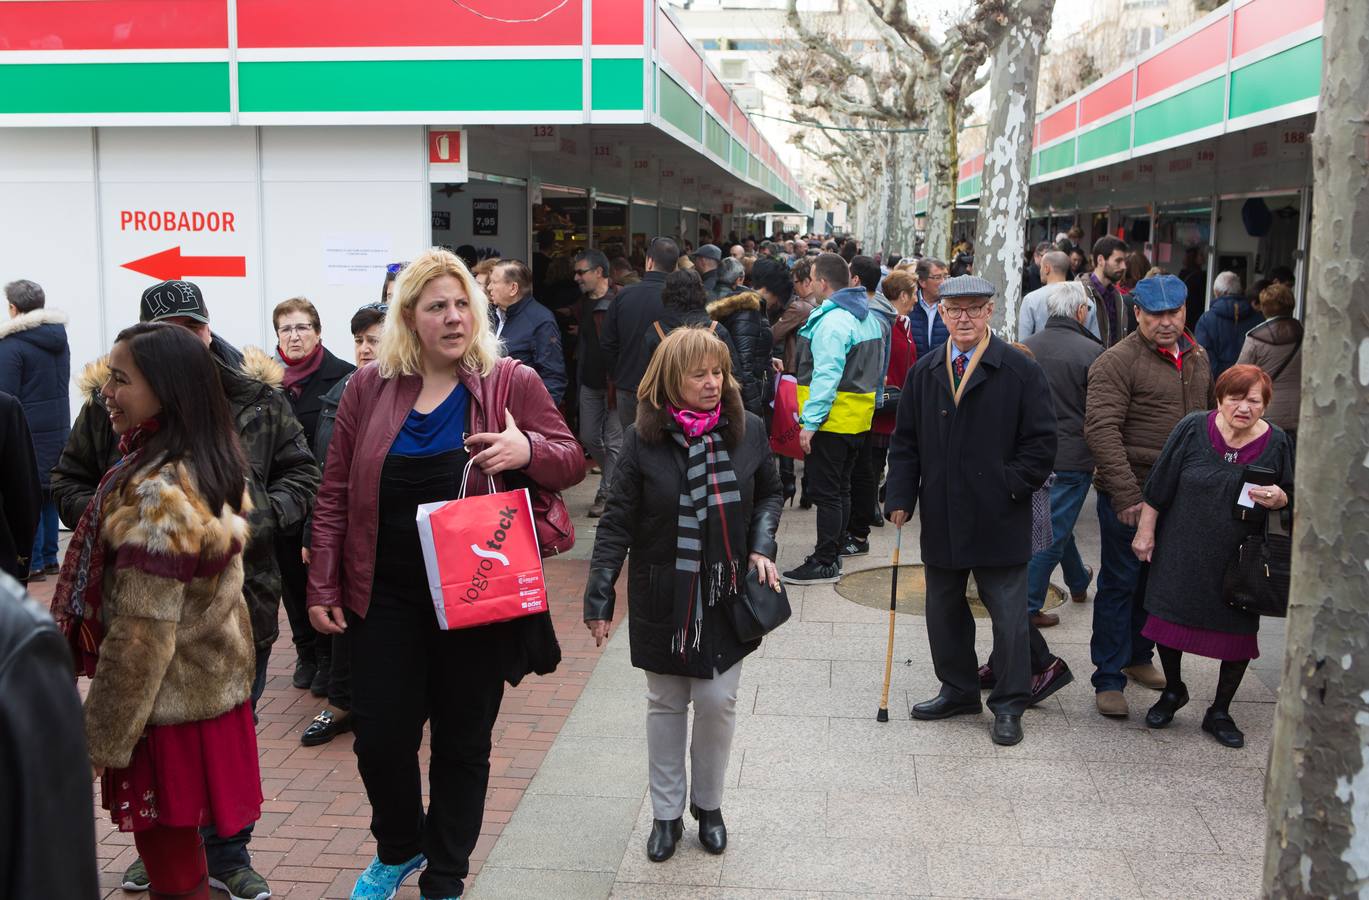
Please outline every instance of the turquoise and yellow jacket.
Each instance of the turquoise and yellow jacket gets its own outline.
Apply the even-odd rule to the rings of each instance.
[[[865,292],[859,288],[847,288],[835,293],[813,312],[798,332],[797,375],[801,425],[804,429],[845,434],[858,434],[870,430],[876,403],[876,391],[883,388],[886,328],[879,316],[871,315]]]

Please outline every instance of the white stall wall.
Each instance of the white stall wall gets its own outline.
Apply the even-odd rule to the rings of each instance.
[[[103,353],[96,222],[96,197],[91,129],[85,128],[63,129],[0,129],[0,285],[24,277],[44,287],[48,307],[69,315],[68,335],[71,347],[73,386],[73,415],[83,400],[75,391],[75,380],[84,364]]]
[[[359,306],[379,299],[387,263],[408,261],[431,244],[424,130],[418,127],[280,127],[261,127],[261,183],[263,234],[265,332],[253,340],[274,347],[269,315],[276,302],[300,295],[316,305],[323,325],[324,343],[332,353],[350,362],[354,351],[347,323]],[[336,266],[345,248],[351,248],[360,270],[341,274]]]

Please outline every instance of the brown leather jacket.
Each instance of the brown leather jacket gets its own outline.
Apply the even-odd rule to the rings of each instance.
[[[383,379],[374,363],[355,372],[341,400],[314,514],[307,602],[309,606],[344,606],[364,618],[371,598],[379,513],[379,482],[386,455],[421,391],[422,377],[415,375]],[[560,491],[579,483],[585,475],[584,454],[535,371],[515,360],[502,357],[488,377],[462,371],[461,380],[470,393],[470,433],[503,431],[506,427],[501,397],[507,397],[507,409],[530,441],[532,456],[523,473],[543,488]],[[472,471],[468,492],[478,495],[487,491],[484,476]],[[501,476],[495,475],[495,491],[503,491]]]
[[[783,344],[783,372],[793,375],[797,370],[797,332],[805,323],[815,307],[810,301],[795,296],[785,307],[772,327],[772,338],[775,344]]]
[[[1182,371],[1138,331],[1133,331],[1095,360],[1089,369],[1084,430],[1086,440],[1096,466],[1094,484],[1099,492],[1109,495],[1117,513],[1142,501],[1142,486],[1174,427],[1189,413],[1211,408],[1212,379],[1206,351],[1185,332],[1178,345],[1182,360]]]

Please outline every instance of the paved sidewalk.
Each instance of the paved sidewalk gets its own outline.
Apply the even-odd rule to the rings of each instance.
[[[1091,603],[1059,607],[1062,623],[1044,633],[1078,680],[1024,718],[1026,740],[1015,748],[996,748],[988,738],[989,716],[926,724],[907,720],[907,706],[936,692],[922,616],[899,614],[889,724],[876,724],[888,612],[857,605],[827,586],[791,589],[794,617],[744,662],[738,728],[723,806],[731,843],[721,858],[702,852],[691,820],[676,858],[656,866],[643,853],[651,816],[646,787],[644,675],[630,665],[623,622],[600,656],[579,620],[581,592],[594,535],[592,520],[577,518],[578,545],[569,556],[547,562],[564,662],[557,674],[508,690],[496,730],[486,819],[473,864],[472,900],[651,898],[963,897],[1252,897],[1258,894],[1264,823],[1262,786],[1283,647],[1280,623],[1265,623],[1262,658],[1253,666],[1232,709],[1249,742],[1240,752],[1223,749],[1197,727],[1216,682],[1216,663],[1186,658],[1185,678],[1195,699],[1166,731],[1149,731],[1141,720],[1155,694],[1131,685],[1132,718],[1120,723],[1097,716],[1088,682]],[[319,701],[289,686],[293,653],[286,635],[273,655],[259,736],[266,807],[252,844],[256,863],[280,898],[343,898],[374,850],[349,735],[312,750],[297,743]],[[130,837],[114,831],[98,808],[95,817],[106,898],[133,897],[117,889],[118,875],[133,857]],[[814,513],[786,507],[781,530],[781,565],[795,565],[811,547]],[[888,565],[895,530],[875,530],[871,556],[848,562],[847,571]],[[1097,523],[1090,501],[1076,531],[1085,560],[1097,564]],[[593,478],[566,497],[573,512],[582,513],[592,496]],[[917,530],[910,524],[904,535],[903,563],[917,562]],[[33,593],[50,597],[51,580]],[[397,896],[416,900],[412,884]],[[987,621],[979,648],[987,654]]]
[[[1166,731],[1147,730],[1142,716],[1157,694],[1134,685],[1126,690],[1133,714],[1124,723],[1101,718],[1093,708],[1088,645],[1092,604],[1064,604],[1061,625],[1045,630],[1054,651],[1071,665],[1077,681],[1024,717],[1025,741],[1012,749],[996,747],[988,737],[989,716],[930,723],[909,721],[908,705],[936,693],[922,616],[898,615],[890,723],[876,723],[888,613],[866,608],[838,595],[831,585],[790,589],[795,615],[744,662],[738,728],[723,807],[729,830],[729,849],[719,858],[702,852],[691,820],[674,859],[652,865],[643,852],[652,817],[646,787],[644,676],[630,666],[626,633],[616,633],[561,732],[496,844],[469,896],[474,900],[533,898],[726,898],[730,900],[815,897],[1257,897],[1264,832],[1262,789],[1282,647],[1281,628],[1266,626],[1264,658],[1251,670],[1232,709],[1249,742],[1243,751],[1223,749],[1197,727],[1216,683],[1216,663],[1186,657],[1185,678],[1195,699]],[[781,534],[782,564],[801,561],[813,538],[813,513],[786,509]],[[847,571],[888,564],[895,530],[875,530],[872,555],[848,563]],[[1076,531],[1086,561],[1098,559],[1097,519],[1090,501]],[[904,533],[904,564],[919,560],[915,527]],[[982,621],[980,653],[988,652],[987,621]]]

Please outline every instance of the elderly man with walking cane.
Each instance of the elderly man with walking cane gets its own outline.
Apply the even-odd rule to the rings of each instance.
[[[995,717],[990,736],[996,744],[1013,745],[1022,740],[1021,716],[1031,698],[1026,597],[1032,521],[1031,496],[1050,476],[1056,450],[1056,422],[1048,382],[1039,365],[989,332],[995,287],[983,278],[967,274],[943,282],[938,309],[950,334],[943,348],[918,359],[904,386],[890,450],[885,513],[900,528],[921,501],[921,549],[927,584],[926,620],[934,668],[941,687],[937,697],[912,706],[912,718],[929,720],[982,712],[974,642],[975,624],[965,593],[971,573],[992,620],[996,682],[987,702]]]

